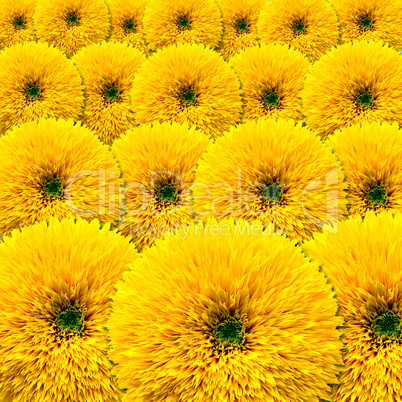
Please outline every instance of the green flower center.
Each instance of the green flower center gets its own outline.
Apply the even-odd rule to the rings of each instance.
[[[30,99],[39,99],[41,95],[41,90],[39,86],[35,84],[32,84],[27,88],[26,93]]]
[[[235,26],[236,30],[240,33],[247,33],[249,30],[249,25],[245,19],[243,18],[236,21]]]
[[[400,331],[400,324],[401,320],[393,311],[389,311],[384,314],[376,318],[373,324],[375,330],[378,335],[383,336],[387,336],[389,337],[398,335]]]
[[[180,16],[177,20],[177,27],[178,25],[179,29],[186,30],[191,28],[191,23],[188,17],[186,16]]]
[[[368,16],[362,16],[359,21],[360,27],[364,30],[371,30],[373,27],[373,20]]]
[[[278,108],[280,104],[280,99],[279,95],[275,92],[270,92],[263,97],[263,101],[264,105],[270,108]]]
[[[125,30],[130,32],[134,32],[136,27],[135,26],[134,22],[132,20],[128,20],[123,23],[123,26]]]
[[[116,86],[112,85],[105,89],[104,94],[104,96],[105,100],[111,102],[119,100],[120,96],[120,92],[118,88]]]
[[[265,203],[269,202],[267,203],[271,204],[272,202],[277,203],[275,202],[279,203],[282,201],[283,197],[282,187],[276,184],[277,183],[273,183],[269,185],[266,185],[263,184],[261,189],[260,190],[260,199]]]
[[[242,324],[232,317],[230,317],[222,323],[220,323],[216,328],[216,335],[218,339],[222,344],[224,342],[240,344],[242,339]]]
[[[14,25],[17,30],[24,29],[25,29],[25,22],[23,18],[22,17],[18,17],[14,19]]]
[[[63,187],[61,183],[61,182],[56,179],[52,179],[52,180],[44,184],[43,188],[46,194],[52,196],[60,197],[62,195],[63,191]]]
[[[177,191],[176,187],[171,184],[166,184],[166,185],[160,188],[157,192],[158,197],[163,201],[167,201],[172,202],[176,201],[178,192]]]
[[[370,92],[366,91],[357,96],[357,102],[359,106],[366,108],[368,107],[369,108],[373,106],[373,96]]]
[[[67,21],[69,25],[78,25],[79,21],[79,18],[76,12],[72,12],[67,15]]]
[[[187,89],[182,92],[181,93],[179,96],[181,103],[187,106],[192,105],[194,105],[196,102],[196,95],[193,89]]]
[[[297,21],[295,21],[293,25],[293,29],[294,33],[298,35],[300,34],[304,34],[306,30],[306,26],[303,21],[299,20]]]
[[[368,200],[373,204],[383,204],[386,202],[387,198],[387,193],[385,189],[379,186],[378,186],[368,192],[367,195]]]
[[[82,316],[81,312],[74,307],[70,306],[67,310],[61,312],[57,317],[59,322],[60,327],[64,330],[68,330],[72,331],[81,329],[82,323]]]

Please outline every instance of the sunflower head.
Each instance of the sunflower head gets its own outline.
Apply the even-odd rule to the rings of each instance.
[[[194,43],[216,48],[221,40],[223,31],[221,14],[218,6],[214,0],[205,0],[201,3],[197,0],[149,0],[145,9],[143,22],[146,39],[151,50],[155,51],[164,47],[180,43]]]
[[[261,44],[263,45],[248,48],[242,51],[230,60],[240,78],[244,92],[243,100],[245,107],[243,120],[254,120],[260,117],[291,118],[297,121],[303,119],[300,93],[303,87],[303,82],[311,64],[301,52],[288,46],[273,44]]]
[[[379,214],[370,211],[363,217],[357,216],[340,223],[338,235],[329,237],[327,233],[317,234],[313,240],[303,245],[308,257],[321,264],[322,270],[334,287],[344,323],[342,332],[344,369],[339,379],[339,384],[333,385],[332,400],[338,402],[345,400],[358,400],[373,401],[372,389],[383,389],[384,395],[399,396],[399,382],[394,380],[386,381],[381,373],[386,373],[391,367],[395,380],[402,376],[402,368],[394,363],[398,358],[402,340],[401,322],[402,312],[401,282],[400,278],[402,214],[387,211]],[[373,400],[379,401],[384,398],[380,397]]]
[[[180,123],[186,122],[195,126],[206,134],[214,137],[222,135],[233,125],[241,121],[242,107],[241,91],[239,79],[232,67],[215,51],[202,45],[185,43],[166,47],[157,51],[150,59],[146,60],[135,75],[131,89],[131,102],[137,124],[149,124],[155,121],[176,121]]]
[[[0,3],[0,50],[18,43],[25,42],[35,41],[36,37],[33,26],[33,17],[36,1],[37,0],[2,0]]]
[[[136,186],[130,185],[125,195],[126,210],[120,224],[121,231],[124,235],[132,237],[137,246],[141,250],[152,245],[157,238],[163,237],[166,232],[182,225],[187,226],[195,217],[191,207],[190,188],[194,180],[194,171],[199,159],[209,144],[208,138],[201,132],[194,127],[190,127],[187,123],[182,124],[166,122],[162,123],[155,122],[151,125],[140,126],[133,130],[129,130],[125,136],[115,141],[113,145],[113,151],[120,164],[123,174],[123,180],[127,183],[136,183]]]
[[[0,245],[0,273],[2,284],[0,288],[1,335],[0,361],[1,395],[13,394],[14,400],[29,401],[57,401],[61,394],[64,401],[102,401],[118,402],[123,394],[110,373],[111,365],[107,358],[109,346],[105,325],[110,309],[110,298],[113,294],[116,281],[138,256],[134,246],[116,230],[111,230],[110,224],[103,225],[97,220],[89,222],[79,217],[61,220],[56,217],[51,217],[46,221],[14,231],[11,237],[6,237]],[[80,158],[87,145],[87,141],[80,146]],[[58,137],[58,145],[63,140]],[[36,384],[34,389],[29,385]],[[83,189],[82,194],[89,190]]]
[[[155,246],[144,251],[142,259],[136,259],[117,285],[108,326],[111,342],[110,359],[118,364],[112,369],[122,387],[127,388],[127,399],[136,400],[146,393],[147,402],[156,402],[170,399],[179,401],[238,400],[244,402],[253,402],[257,393],[260,400],[269,401],[273,394],[280,400],[289,400],[311,401],[326,395],[327,383],[335,381],[336,365],[341,363],[339,334],[336,327],[342,322],[336,315],[336,301],[326,278],[319,272],[318,264],[310,262],[289,239],[264,233],[262,222],[248,223],[243,220],[226,219],[219,224],[214,218],[202,221],[193,223],[183,238],[184,231],[155,242]],[[192,378],[195,383],[203,386],[187,386],[184,378]],[[286,382],[278,366],[287,372]],[[124,316],[129,325],[121,325]]]
[[[244,49],[258,45],[257,30],[256,28],[259,12],[265,1],[261,0],[218,0],[218,4],[222,12],[224,23],[224,35],[221,43],[218,49],[219,53],[227,60],[229,60],[234,56]]]
[[[331,2],[337,12],[341,26],[342,38],[342,43],[346,43],[355,40],[367,40],[382,41],[389,44],[399,52],[402,47],[402,8],[399,0],[395,1],[371,0],[356,1],[352,0],[332,0]]]
[[[83,124],[97,133],[100,139],[105,143],[110,145],[129,129],[135,126],[134,118],[129,99],[129,93],[134,75],[140,66],[146,59],[145,55],[139,50],[128,44],[115,41],[108,41],[89,46],[77,53],[72,59],[81,73],[86,88],[85,95],[87,103],[82,119]]]
[[[342,164],[346,178],[349,215],[353,216],[360,215],[364,217],[367,211],[373,211],[377,213],[388,210],[402,211],[402,183],[401,176],[402,156],[400,152],[402,144],[401,130],[397,123],[392,124],[384,122],[365,122],[363,123],[338,130],[327,140]]]
[[[379,41],[355,41],[343,44],[331,50],[313,65],[306,77],[301,95],[307,125],[325,139],[336,130],[365,122],[381,121],[402,123],[402,102],[396,101],[402,98],[402,58],[388,45]]]
[[[109,34],[110,28],[109,11],[105,0],[54,0],[50,2],[46,0],[37,0],[34,16],[35,29],[39,40],[53,45],[61,50],[70,58],[81,49],[94,43],[98,43],[107,38]]]
[[[328,51],[339,43],[340,39],[340,33],[338,23],[338,18],[334,9],[328,0],[291,0],[287,1],[279,0],[270,0],[264,4],[261,10],[258,21],[257,26],[259,36],[262,43],[276,43],[284,45],[289,45],[301,51],[311,62],[315,62]]]
[[[112,41],[125,42],[130,44],[139,50],[145,55],[149,55],[150,53],[145,38],[142,24],[143,20],[144,12],[148,0],[106,0],[110,12],[111,20],[111,34],[108,40]]]
[[[0,55],[0,80],[2,84],[0,88],[0,135],[15,125],[35,120],[42,117],[47,118],[53,117],[78,120],[84,107],[84,88],[80,74],[76,67],[61,51],[48,44],[33,42],[24,42],[6,48]]]

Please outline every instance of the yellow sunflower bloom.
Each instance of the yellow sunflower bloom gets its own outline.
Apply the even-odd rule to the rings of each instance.
[[[107,324],[111,340],[110,359],[117,364],[112,370],[120,387],[128,388],[123,401],[151,402],[172,401],[211,402],[220,401],[265,402],[269,400],[311,402],[319,396],[326,397],[327,383],[336,382],[337,364],[341,364],[339,333],[337,329],[343,322],[336,314],[337,307],[331,287],[315,263],[310,262],[290,240],[277,236],[264,236],[261,224],[248,225],[243,221],[226,220],[220,224],[212,221],[205,228],[198,225],[192,226],[184,238],[180,235],[173,236],[146,250],[141,259],[136,259],[117,284],[112,304],[112,312]]]
[[[240,79],[244,93],[243,101],[245,105],[243,120],[252,120],[262,117],[289,118],[298,121],[303,119],[301,100],[300,95],[305,77],[311,64],[305,56],[297,50],[284,45],[263,44],[260,46],[252,47],[244,50],[230,60]]]
[[[381,121],[402,123],[402,59],[396,51],[382,42],[353,41],[342,45],[332,50],[311,67],[304,83],[304,87],[301,93],[304,114],[307,125],[325,139],[336,130],[366,121]]]
[[[18,43],[23,42],[36,41],[36,36],[33,27],[33,16],[36,0],[0,0],[0,50]]]
[[[110,20],[108,8],[104,0],[37,0],[37,3],[34,14],[34,23],[37,36],[41,42],[46,42],[55,46],[61,50],[69,57],[81,49],[91,44],[100,42],[106,40],[110,33]]]
[[[142,126],[130,131],[123,137],[115,142],[112,149],[120,165],[126,186],[126,210],[119,226],[122,233],[126,236],[131,236],[140,250],[153,245],[155,239],[162,237],[165,232],[177,228],[182,225],[187,225],[193,221],[194,215],[189,205],[189,188],[192,184],[194,179],[194,171],[200,157],[210,142],[205,134],[185,123],[181,125],[175,122],[171,123],[167,122],[161,124],[156,122],[153,126]]]
[[[368,209],[377,212],[389,209],[402,212],[402,131],[396,123],[392,124],[376,122],[372,123],[365,122],[360,126],[353,126],[336,132],[328,139],[328,143],[334,150],[344,169],[348,186],[349,215],[353,216],[360,215],[364,217]]]
[[[362,217],[352,218],[340,224],[339,233],[335,236],[331,236],[326,233],[315,235],[313,240],[303,245],[308,256],[323,265],[322,270],[333,284],[340,308],[340,314],[344,320],[343,337],[343,358],[346,367],[340,377],[340,385],[334,385],[332,401],[337,402],[351,401],[368,402],[402,402],[401,387],[402,369],[399,363],[401,359],[402,323],[402,282],[401,278],[402,214],[391,211],[386,211],[376,216],[373,211],[369,211],[363,221]]]
[[[98,218],[102,223],[114,221],[118,217],[117,204],[119,190],[115,188],[122,182],[118,165],[108,146],[102,144],[93,132],[77,123],[52,118],[26,123],[9,131],[0,141],[0,235],[9,235],[13,229],[34,224],[55,215],[61,218],[80,216],[89,219]]]
[[[146,40],[150,49],[154,51],[167,46],[180,43],[189,43],[202,44],[213,48],[217,47],[222,39],[223,32],[222,17],[219,7],[214,0],[149,0],[144,13],[143,24]]]
[[[258,44],[257,31],[257,22],[259,13],[262,7],[265,3],[265,0],[218,0],[218,4],[222,12],[224,24],[224,33],[223,40],[218,49],[219,53],[227,60],[228,60],[240,51],[248,47],[254,46]]]
[[[180,44],[167,47],[158,51],[142,64],[134,78],[130,96],[135,119],[137,124],[147,124],[156,121],[169,121],[186,122],[199,128],[206,134],[214,137],[219,136],[228,131],[230,127],[240,122],[243,111],[239,78],[232,67],[216,52],[202,45],[190,44]]]
[[[122,236],[110,229],[109,224],[100,229],[99,221],[95,220],[89,223],[81,218],[60,221],[52,217],[48,225],[44,222],[13,232],[12,238],[6,238],[0,245],[0,334],[1,338],[0,359],[0,400],[22,401],[37,402],[98,402],[103,401],[118,402],[122,393],[110,375],[112,364],[107,358],[109,348],[105,326],[110,307],[109,297],[114,294],[114,285],[137,255],[134,247]]]
[[[356,2],[355,0],[331,0],[331,2],[337,12],[340,21],[342,36],[341,34],[342,43],[349,42],[355,40],[380,40],[388,43],[398,51],[402,48],[402,0],[391,0],[387,1],[379,0],[360,0]]]
[[[208,149],[201,159],[196,172],[196,179],[192,190],[195,198],[195,212],[205,217],[211,215],[219,219],[229,216],[250,220],[258,219],[268,224],[274,222],[277,227],[284,230],[288,237],[302,241],[311,238],[314,232],[334,226],[346,213],[346,207],[344,175],[339,162],[329,147],[322,143],[317,136],[300,122],[296,126],[293,120],[261,118],[255,121],[249,121],[231,130],[229,134],[217,139]]]
[[[78,52],[72,59],[78,68],[84,81],[86,108],[81,120],[82,124],[97,133],[101,141],[110,145],[129,129],[135,126],[133,114],[130,103],[129,94],[135,73],[139,67],[146,59],[145,55],[138,50],[126,43],[112,42],[103,42],[99,44],[94,44]]]
[[[311,62],[315,62],[324,54],[339,43],[340,39],[339,23],[337,15],[331,4],[326,0],[270,0],[265,3],[260,13],[257,28],[261,43],[276,43],[285,45],[291,45],[307,56]]]
[[[146,55],[149,55],[149,51],[146,42],[142,24],[145,8],[148,0],[107,0],[107,4],[110,12],[111,20],[111,34],[109,40],[114,41],[125,42],[130,44],[141,51]]]
[[[84,106],[84,88],[80,74],[76,67],[60,50],[43,43],[28,42],[14,45],[3,50],[0,54],[0,114],[0,134],[2,135],[9,129],[16,125],[43,117],[47,118],[52,117],[78,120],[82,113]]]

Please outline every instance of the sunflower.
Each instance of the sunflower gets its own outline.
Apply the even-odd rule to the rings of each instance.
[[[34,14],[34,21],[36,33],[40,41],[52,44],[64,52],[70,57],[82,48],[94,43],[100,42],[109,36],[110,27],[109,12],[106,4],[104,0],[36,0],[37,3]]]
[[[83,125],[96,132],[104,143],[111,145],[114,140],[118,138],[134,125],[134,120],[131,109],[129,93],[134,75],[138,68],[146,59],[145,55],[127,43],[111,42],[103,42],[99,44],[94,44],[78,52],[72,59],[81,73],[86,90],[85,95],[86,105],[85,112],[81,120]]]
[[[142,22],[145,8],[148,0],[106,0],[109,9],[111,18],[111,35],[109,40],[114,41],[125,42],[130,44],[141,51],[146,55],[149,55],[149,51],[146,42]]]
[[[392,0],[388,1],[378,0],[360,0],[357,2],[354,0],[331,0],[331,2],[337,12],[340,21],[342,36],[342,43],[349,42],[353,40],[380,40],[388,43],[398,51],[402,48],[402,4],[401,0]]]
[[[257,24],[257,29],[262,43],[274,43],[290,45],[299,50],[309,58],[311,62],[315,62],[324,54],[339,43],[340,39],[339,23],[337,15],[331,4],[326,0],[271,0],[266,2],[261,10]]]
[[[6,47],[22,42],[35,41],[36,37],[33,27],[33,16],[36,0],[0,0],[0,51]]]
[[[355,125],[338,131],[328,139],[328,143],[334,150],[341,162],[345,172],[348,189],[349,214],[352,216],[361,215],[363,218],[368,210],[378,212],[389,209],[402,212],[402,131],[397,124],[375,122],[371,123],[365,122],[359,126]]]
[[[102,223],[114,221],[118,216],[116,209],[118,191],[116,187],[122,182],[118,165],[108,146],[101,143],[92,131],[71,120],[42,119],[26,123],[9,131],[0,141],[0,235],[9,235],[13,229],[33,224],[53,216],[63,217],[82,216],[88,219],[98,218]]]
[[[216,48],[219,44],[223,36],[222,16],[218,6],[214,0],[149,0],[144,13],[143,24],[146,40],[150,49],[154,51],[167,46],[179,43],[190,43],[203,44],[212,48]]]
[[[78,120],[83,110],[84,104],[84,88],[79,72],[72,62],[58,49],[43,43],[28,42],[14,45],[3,50],[0,54],[0,134],[4,134],[12,126],[37,119],[41,117],[52,117]]]
[[[303,112],[306,116],[305,121],[310,128],[317,131],[324,140],[336,130],[366,121],[382,121],[402,123],[402,59],[396,51],[382,42],[366,41],[354,41],[342,45],[332,50],[312,66],[306,78],[301,94],[303,106]]]
[[[156,238],[162,237],[165,232],[177,228],[181,225],[188,225],[194,219],[194,215],[189,207],[189,189],[194,179],[194,171],[201,155],[205,150],[210,141],[203,133],[186,123],[166,122],[161,124],[157,122],[152,126],[141,126],[130,131],[123,137],[114,143],[112,150],[119,162],[126,185],[126,209],[120,223],[120,230],[124,235],[132,237],[137,246],[141,250],[152,245]]]
[[[331,151],[313,132],[292,120],[261,118],[255,121],[249,121],[233,129],[229,133],[212,144],[202,158],[196,172],[196,180],[192,189],[195,200],[195,212],[203,216],[211,215],[219,219],[228,216],[250,220],[258,219],[269,224],[273,222],[280,228],[284,228],[288,237],[302,241],[312,237],[314,232],[336,225],[342,214],[346,214],[346,199],[342,190],[346,187],[339,162]]]
[[[327,233],[315,235],[313,240],[304,244],[304,248],[309,257],[322,264],[322,269],[334,286],[340,308],[340,315],[344,318],[343,339],[344,347],[343,356],[345,368],[340,378],[340,385],[333,387],[333,401],[386,402],[402,402],[400,390],[402,374],[400,346],[402,342],[402,309],[401,248],[402,214],[389,211],[376,215],[374,211],[368,211],[364,219],[358,216],[341,223],[338,234],[329,238]]]
[[[221,10],[224,22],[224,36],[218,50],[227,61],[241,50],[258,44],[257,33],[257,22],[259,13],[266,0],[218,0],[218,4]]]
[[[245,105],[244,120],[253,120],[263,116],[290,118],[297,121],[303,119],[300,93],[303,87],[303,82],[311,64],[305,56],[297,50],[284,45],[264,44],[263,45],[249,48],[242,51],[230,61],[238,74],[244,91],[243,101]]]
[[[190,44],[179,44],[167,47],[158,51],[142,64],[135,76],[130,94],[136,122],[140,124],[168,121],[186,122],[199,128],[206,134],[214,137],[221,135],[232,126],[240,122],[243,111],[239,78],[231,66],[216,52],[202,45]]]
[[[100,229],[99,221],[95,220],[89,223],[81,218],[60,221],[56,218],[51,218],[48,225],[44,222],[12,232],[12,238],[7,238],[0,245],[0,333],[2,346],[0,350],[0,399],[12,394],[14,401],[51,402],[76,402],[118,401],[122,393],[110,375],[111,363],[107,360],[108,345],[105,325],[110,307],[109,297],[114,294],[114,285],[137,255],[134,247],[122,236],[111,230],[109,224]]]
[[[191,226],[185,238],[180,235],[170,237],[143,252],[143,258],[134,260],[117,285],[112,304],[112,312],[106,325],[110,332],[111,347],[109,357],[116,365],[112,371],[121,387],[128,388],[123,400],[140,402],[179,401],[206,402],[237,400],[244,402],[273,400],[306,402],[326,395],[327,384],[335,380],[338,370],[335,364],[341,364],[339,333],[336,327],[343,323],[336,313],[337,307],[331,287],[317,265],[305,258],[299,247],[289,240],[278,236],[263,236],[262,225],[248,225],[243,221],[226,220],[220,225],[212,221],[205,228],[198,225]]]

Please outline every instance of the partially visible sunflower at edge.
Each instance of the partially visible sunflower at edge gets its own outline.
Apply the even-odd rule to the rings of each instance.
[[[110,34],[110,20],[109,11],[104,0],[36,0],[37,2],[34,14],[34,23],[37,36],[41,42],[46,42],[53,45],[63,51],[68,57],[72,57],[75,53],[84,47],[107,39]]]
[[[378,212],[389,209],[402,212],[402,131],[396,123],[392,124],[376,122],[371,123],[365,122],[360,125],[353,126],[337,131],[328,138],[328,144],[333,148],[343,167],[346,176],[349,215],[353,216],[360,215],[364,217],[367,211],[372,210]]]
[[[326,0],[270,0],[265,3],[260,13],[257,25],[258,35],[262,43],[274,43],[290,45],[299,50],[308,57],[311,62],[315,62],[331,48],[338,45],[340,41],[339,21],[336,13],[331,4]]]
[[[105,325],[110,307],[110,298],[114,293],[114,285],[137,255],[135,248],[122,235],[110,230],[109,224],[101,228],[98,220],[88,222],[80,218],[60,221],[56,218],[51,218],[48,224],[42,222],[12,233],[12,238],[6,238],[0,245],[0,335],[1,339],[0,358],[0,400],[39,402],[97,402],[101,401],[118,402],[122,394],[111,374],[112,363],[106,358],[109,347]]]
[[[144,12],[143,25],[146,39],[148,47],[153,51],[171,45],[181,43],[189,43],[202,44],[216,49],[222,39],[223,31],[221,11],[214,0],[149,0]]]
[[[266,0],[218,0],[217,2],[221,10],[224,23],[224,34],[223,39],[217,51],[227,60],[228,60],[240,51],[248,47],[254,46],[258,44],[257,33],[257,22],[259,13]]]
[[[77,121],[82,114],[84,106],[84,88],[80,74],[75,65],[58,49],[45,43],[28,42],[14,45],[3,50],[0,54],[0,135],[4,135],[6,131],[16,125],[43,117],[46,118],[53,117],[67,119],[71,118]]]
[[[290,118],[298,121],[303,119],[301,99],[300,95],[305,77],[311,64],[302,53],[295,49],[285,45],[269,44],[262,45],[249,48],[242,51],[234,57],[230,61],[239,76],[244,94],[243,100],[245,107],[243,119],[247,121],[256,119],[262,116],[280,118]]]
[[[194,125],[208,135],[215,137],[222,135],[234,125],[240,122],[243,113],[240,83],[238,76],[234,70],[218,53],[203,45],[185,43],[171,46],[159,50],[141,65],[134,78],[130,94],[136,124],[147,124],[156,121],[162,122],[167,121],[187,122],[191,125]]]
[[[72,59],[80,71],[85,87],[85,110],[81,120],[82,124],[97,133],[101,141],[109,145],[131,128],[135,126],[129,95],[135,72],[146,59],[145,55],[137,49],[126,43],[114,42],[103,42],[99,44],[94,44],[78,52]]]
[[[325,139],[336,130],[366,121],[381,121],[402,123],[402,59],[396,51],[380,41],[353,41],[333,49],[312,66],[307,74],[301,94],[304,114],[307,125]]]
[[[103,223],[115,221],[117,215],[118,185],[122,182],[118,165],[108,146],[101,143],[94,132],[71,120],[42,119],[26,123],[9,131],[0,140],[0,235],[9,235],[13,229],[31,225],[54,216],[61,218],[81,216],[89,220],[97,218]]]
[[[33,26],[33,17],[36,1],[37,0],[0,0],[0,50],[18,43],[23,42],[35,41],[36,37]]]
[[[355,40],[380,40],[390,44],[394,48],[399,52],[402,47],[402,0],[360,0],[356,2],[355,0],[331,0],[331,2],[337,12],[341,27],[341,37],[342,43],[349,42]]]
[[[372,211],[368,211],[364,220],[359,216],[340,223],[339,232],[334,236],[328,233],[316,234],[313,240],[303,245],[306,255],[322,265],[322,271],[333,285],[340,308],[339,314],[344,320],[342,331],[344,369],[339,378],[339,384],[332,386],[333,395],[331,401],[336,402],[354,401],[363,402],[402,402],[402,368],[399,363],[402,357],[401,345],[402,341],[402,260],[401,256],[402,240],[402,214],[390,210],[377,215]]]
[[[241,220],[228,219],[219,224],[211,219],[205,227],[200,224],[192,225],[185,238],[180,234],[157,242],[155,246],[144,251],[143,257],[134,261],[116,285],[116,292],[113,297],[112,310],[107,326],[110,332],[111,347],[109,357],[116,365],[111,369],[120,387],[128,388],[123,401],[150,402],[170,401],[213,402],[241,401],[246,402],[288,401],[309,402],[328,395],[329,384],[336,382],[337,366],[342,364],[340,350],[342,345],[337,327],[343,323],[338,315],[335,296],[317,264],[309,261],[292,241],[279,236],[267,236],[263,234],[263,225],[257,221],[251,225]]]
[[[124,236],[131,236],[140,251],[154,244],[155,239],[163,237],[165,232],[191,223],[195,217],[190,206],[190,198],[189,189],[194,180],[194,171],[200,157],[210,142],[205,134],[186,123],[166,122],[161,124],[156,122],[153,126],[141,126],[130,131],[123,137],[115,142],[112,149],[119,163],[126,186],[125,201],[125,210],[119,227]]]
[[[229,133],[215,141],[202,156],[196,171],[196,179],[192,190],[195,201],[194,211],[202,217],[212,216],[219,219],[229,216],[253,221],[258,219],[268,225],[274,224],[273,230],[283,231],[289,238],[303,241],[312,237],[314,232],[335,226],[346,213],[346,207],[344,175],[339,162],[329,147],[322,143],[317,136],[300,122],[296,124],[293,120],[261,118],[255,121],[249,121],[232,129]]]
[[[145,40],[145,36],[142,21],[143,21],[144,11],[148,0],[105,0],[109,9],[111,18],[111,34],[108,40],[113,41],[125,42],[130,44],[141,51],[147,56],[150,54],[148,47]]]

